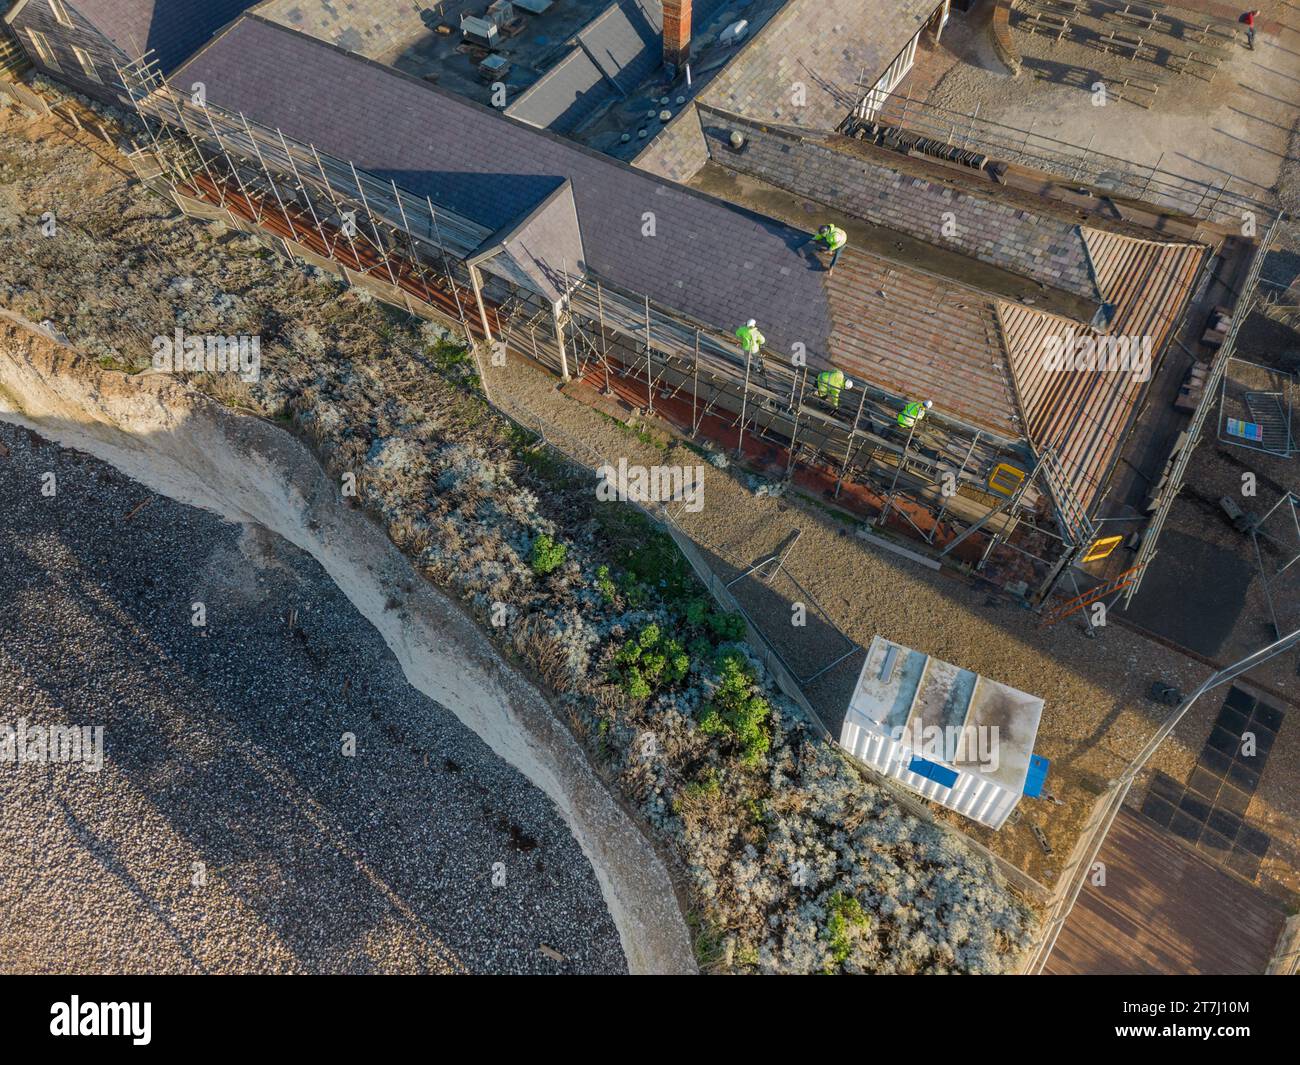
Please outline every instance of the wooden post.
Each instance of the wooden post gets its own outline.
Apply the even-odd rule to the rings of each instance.
[[[493,337],[489,326],[482,294],[480,278],[477,266],[469,265],[468,270],[480,318],[480,322],[484,333],[485,340],[490,346],[493,342]]]
[[[563,325],[563,299],[555,301],[552,305],[553,320],[557,342],[562,380],[567,383],[571,378],[568,365]]]
[[[647,368],[647,413],[654,414],[651,333],[651,322],[648,294],[645,298],[645,333]]]

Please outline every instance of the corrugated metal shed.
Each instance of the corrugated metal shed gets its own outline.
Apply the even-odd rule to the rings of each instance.
[[[1002,826],[1024,792],[1044,700],[877,636],[872,641],[842,727],[839,744],[857,758],[930,799],[996,829]]]

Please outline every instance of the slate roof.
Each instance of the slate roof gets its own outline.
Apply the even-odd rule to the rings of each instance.
[[[577,34],[577,41],[607,77],[616,82],[624,92],[630,91],[651,70],[659,65],[662,53],[662,7],[658,0],[617,0]]]
[[[564,133],[572,132],[589,118],[633,93],[662,66],[662,34],[663,16],[661,0],[616,0],[575,35],[575,47],[514,101],[505,113],[533,125]],[[693,25],[701,25],[720,5],[723,0],[701,0],[693,5]]]
[[[509,232],[489,239],[485,244],[487,250],[474,257],[484,268],[539,292],[552,302],[558,301],[586,271],[585,254],[571,184],[566,181],[540,205]]]
[[[832,130],[838,126],[865,92],[858,82],[872,86],[924,25],[941,0],[788,0],[737,52],[695,97],[695,102],[761,120],[809,129]],[[700,158],[694,143],[697,123],[683,114],[667,125],[636,157],[637,166],[676,180],[690,180],[692,163]],[[804,86],[803,102],[796,103],[792,92],[796,83]]]
[[[560,133],[570,133],[591,116],[609,105],[617,95],[596,64],[582,48],[575,47],[507,108],[506,114],[539,128],[551,129]]]
[[[658,0],[616,0],[575,36],[575,47],[557,64],[548,70],[507,109],[506,113],[537,127],[567,133],[628,94],[662,65],[662,7]]]
[[[664,181],[550,133],[529,127],[459,96],[255,16],[244,16],[175,74],[176,83],[205,82],[209,101],[364,169],[496,231],[516,222],[570,177],[589,269],[615,284],[727,332],[752,315],[761,319],[771,346],[785,351],[798,340],[814,355],[826,352],[831,319],[821,274],[797,250],[808,234],[706,195]]]
[[[943,0],[791,0],[739,50],[739,54],[710,83],[698,99],[730,111],[807,128],[834,129],[861,96],[857,86],[865,71],[868,89],[913,38]],[[806,85],[806,103],[797,107],[792,101],[792,87],[797,81]]]
[[[163,73],[170,73],[218,30],[254,4],[255,0],[67,0],[67,6],[78,12],[133,61],[150,48],[155,52]]]

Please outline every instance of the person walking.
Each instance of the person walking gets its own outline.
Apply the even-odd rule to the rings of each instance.
[[[1250,50],[1254,50],[1256,27],[1256,19],[1260,12],[1259,8],[1245,11],[1238,20],[1246,25],[1247,46]]]

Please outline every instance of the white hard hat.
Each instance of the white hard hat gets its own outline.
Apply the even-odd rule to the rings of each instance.
[[[853,386],[853,382],[850,380],[846,380],[844,384],[844,389],[847,390],[851,389]]]
[[[756,326],[756,319],[751,318],[746,321],[746,326],[751,328]]]
[[[925,408],[929,409],[933,406],[932,401],[926,399],[923,404]]]

